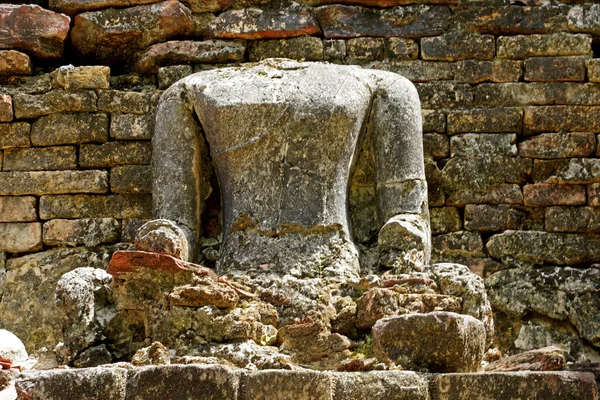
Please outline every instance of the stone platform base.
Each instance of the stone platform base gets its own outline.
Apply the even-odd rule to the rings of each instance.
[[[221,400],[256,400],[260,399],[285,400],[377,400],[467,400],[529,400],[533,399],[546,400],[556,399],[567,400],[598,400],[594,376],[590,373],[566,372],[455,373],[451,374],[423,374],[407,371],[335,372],[269,370],[253,372],[216,365],[171,365],[133,368],[100,367],[81,369],[24,372],[15,383],[20,399],[67,400],[171,400],[200,399]]]

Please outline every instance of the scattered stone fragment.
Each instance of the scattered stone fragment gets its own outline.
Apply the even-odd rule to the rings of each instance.
[[[130,362],[135,366],[156,365],[170,365],[171,363],[168,349],[163,345],[159,342],[153,342],[149,347],[145,347],[137,351]]]
[[[77,358],[73,361],[73,365],[77,368],[87,368],[94,367],[102,365],[110,364],[112,361],[112,356],[104,343],[100,345],[91,347],[85,350],[79,354]]]
[[[0,329],[0,357],[8,359],[13,363],[23,362],[27,359],[28,355],[24,345],[18,337],[11,332],[5,329]]]
[[[483,370],[487,372],[524,371],[553,371],[564,370],[566,367],[566,361],[563,350],[557,347],[546,347],[544,348],[530,351],[503,358],[497,361],[492,362],[484,366]]]
[[[173,222],[168,220],[161,219],[151,221],[145,224],[138,230],[135,241],[135,246],[137,250],[149,252],[153,252],[170,255],[185,261],[190,261],[193,257],[194,240],[192,234],[187,227],[177,225]]]
[[[33,68],[31,60],[27,54],[12,50],[0,50],[0,76],[28,75],[32,75]]]

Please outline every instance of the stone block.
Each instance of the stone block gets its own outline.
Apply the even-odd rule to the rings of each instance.
[[[575,95],[569,91],[575,89],[574,87],[568,87],[569,83],[499,83],[495,84],[485,83],[475,86],[473,92],[474,99],[473,103],[479,107],[500,107],[530,105],[567,104],[568,98]],[[577,83],[579,90],[583,90],[585,87]]]
[[[103,143],[107,141],[108,137],[108,115],[101,113],[96,113],[92,114],[54,114],[40,118],[32,125],[31,139],[34,146],[51,146],[69,144],[96,143]]]
[[[424,133],[423,136],[423,141],[424,155],[434,158],[444,158],[448,157],[450,149],[449,144],[448,138],[445,134],[431,133]]]
[[[63,66],[56,70],[53,75],[53,84],[58,87],[69,90],[94,89],[108,89],[110,81],[110,68],[105,66],[83,66],[75,67],[71,65]]]
[[[517,138],[516,134],[465,133],[456,135],[450,137],[450,157],[472,157],[490,155],[513,156],[517,156],[517,149],[516,144]]]
[[[523,124],[523,130],[524,134],[531,134],[539,132],[600,132],[600,107],[568,106],[549,106],[547,107],[528,107],[524,109]]]
[[[309,35],[321,35],[321,30],[317,22],[308,8],[302,5],[295,4],[287,7],[251,8],[225,11],[219,15],[213,24],[208,27],[204,35],[208,38],[256,40],[254,39],[278,39]]]
[[[430,209],[430,216],[431,234],[436,235],[459,231],[462,229],[462,219],[457,208],[453,207],[437,207]]]
[[[432,312],[425,314],[411,314],[381,319],[373,327],[372,336],[374,352],[378,359],[384,361],[390,361],[405,368],[411,368],[424,369],[430,372],[474,372],[478,370],[484,354],[486,335],[483,323],[473,317],[449,312]]]
[[[128,164],[150,164],[151,160],[151,152],[152,150],[150,142],[138,142],[125,141],[121,142],[110,142],[99,145],[91,144],[84,144],[80,146],[79,163],[82,168],[103,168]]]
[[[13,113],[12,98],[10,95],[0,94],[0,122],[9,122],[13,120]]]
[[[385,38],[385,58],[392,60],[402,60],[417,59],[419,50],[418,43],[414,40],[403,38],[395,37]]]
[[[518,108],[494,108],[490,109],[482,108],[477,108],[473,109],[469,109],[449,111],[447,119],[447,128],[448,134],[479,132],[484,132],[495,133],[499,132],[508,133],[520,133],[523,116],[522,110]]]
[[[76,148],[73,146],[56,146],[54,147],[14,149],[6,149],[4,152],[3,171],[37,171],[60,170],[72,170],[77,169],[77,159]]]
[[[18,76],[4,77],[0,76],[0,81],[3,86],[3,92],[14,96],[16,93],[31,94],[41,94],[50,91],[52,87],[50,75],[48,72],[43,74],[30,76]]]
[[[332,373],[333,395],[331,400],[366,399],[407,400],[429,400],[428,383],[424,377],[414,372],[408,371],[373,371],[361,373]]]
[[[523,187],[524,204],[527,206],[535,206],[539,207],[543,206],[562,205],[586,205],[586,189],[584,185],[559,185],[543,183],[538,183],[536,184],[528,184]]]
[[[525,71],[524,81],[577,81],[581,82],[585,80],[586,72],[586,62],[589,57],[581,56],[574,56],[570,57],[531,57],[524,61]]]
[[[595,154],[597,140],[595,134],[590,132],[584,132],[562,133],[554,133],[542,134],[531,137],[524,140],[518,144],[519,150],[519,155],[523,157],[547,159],[581,157],[587,157]]]
[[[462,157],[452,158],[447,162],[442,171],[443,175],[449,180],[449,186],[454,187],[484,188],[501,183],[517,183],[522,184],[528,181],[531,174],[533,164],[531,159],[512,157],[499,156],[491,158],[485,157]]]
[[[31,194],[36,195],[53,194],[76,193],[106,193],[108,190],[108,174],[104,171],[41,171],[23,172],[19,171],[11,172],[0,172],[0,195],[22,195]]]
[[[157,77],[158,79],[158,85],[159,89],[166,89],[179,80],[193,73],[193,69],[191,65],[173,65],[159,68]],[[111,131],[112,129],[112,122],[111,124]]]
[[[525,229],[531,228],[529,225],[535,225],[536,216],[536,212],[527,213],[527,209],[519,209],[507,204],[492,205],[484,204],[466,204],[464,211],[464,223],[465,229],[472,231],[487,232],[496,232],[508,230]],[[541,229],[543,224],[543,209],[540,217],[536,219],[541,219],[542,223],[534,227]]]
[[[66,112],[92,112],[97,110],[96,104],[97,100],[97,94],[93,91],[81,91],[71,92],[59,89],[41,95],[17,94],[13,96],[13,101],[15,116],[17,118],[31,119],[50,114]]]
[[[567,183],[576,184],[584,184],[600,182],[600,160],[588,158],[574,158],[572,159],[540,160],[535,160],[532,177],[534,183],[550,183],[563,184]]]
[[[139,115],[133,114],[114,114],[111,116],[110,127],[110,138],[117,140],[136,140],[151,139],[153,135],[154,121],[154,114]]]
[[[564,207],[558,206],[556,207],[548,207],[545,211],[545,230],[552,232],[579,232],[584,233],[589,232],[600,233],[600,210],[595,207]]]
[[[438,82],[418,83],[414,84],[418,91],[422,107],[426,109],[450,109],[467,107],[473,103],[473,88],[467,84],[459,84],[452,82],[447,82],[442,81]]]
[[[587,62],[587,73],[588,79],[590,82],[594,82],[596,83],[600,82],[600,59],[588,59]]]
[[[326,61],[340,63],[344,61],[346,56],[346,42],[343,40],[333,40],[323,40],[324,52],[323,56],[323,60]]]
[[[244,61],[244,54],[246,50],[246,42],[242,40],[206,40],[204,41],[171,41],[163,43],[159,43],[149,47],[140,57],[135,65],[135,69],[139,72],[148,74],[151,73],[156,74],[161,66],[165,66],[181,64],[205,64],[228,63],[240,62]]]
[[[147,93],[129,91],[107,90],[98,90],[98,108],[100,111],[104,111],[112,113],[121,113],[144,114],[148,113],[149,109],[149,97]]]
[[[83,195],[59,195],[57,196],[42,196],[40,199],[40,218],[46,220],[53,219],[66,218],[70,219],[77,218],[152,218],[152,203],[151,196],[145,195],[109,195],[105,196]]]
[[[491,35],[480,35],[454,32],[448,33],[438,37],[429,37],[421,39],[421,56],[423,60],[446,61],[457,61],[469,59],[473,59],[488,60],[494,58],[495,52],[495,38]]]
[[[457,231],[435,236],[432,241],[432,251],[437,254],[443,257],[444,256],[454,257],[458,256],[469,257],[479,257],[483,255],[483,242],[480,233],[476,232],[462,231]]]
[[[532,35],[502,36],[497,38],[497,54],[498,58],[513,59],[525,59],[530,57],[545,56],[592,56],[591,36],[582,34],[556,33],[548,35]]]
[[[0,123],[0,149],[31,147],[30,138],[31,126],[29,123],[21,122],[17,122],[15,123]]]
[[[0,251],[4,251],[10,253],[18,253],[42,250],[42,228],[40,223],[33,222],[31,223],[0,223]]]
[[[126,242],[133,243],[136,237],[138,229],[148,221],[143,219],[135,218],[126,218],[121,221],[121,242]]]
[[[588,205],[593,206],[600,206],[600,183],[592,183],[594,184],[587,185]]]
[[[313,61],[322,61],[324,52],[323,41],[317,37],[307,36],[295,37],[297,38],[255,41],[251,41],[248,46],[248,55],[249,61],[254,62],[263,60],[269,58],[286,58],[298,60]]]
[[[566,16],[563,10],[565,10],[555,6],[541,7],[533,7],[529,6],[517,7],[513,5],[508,6],[507,3],[501,2],[498,4],[491,4],[487,7],[476,6],[466,7],[456,13],[456,19],[457,23],[463,26],[465,30],[472,32],[484,33],[498,35],[506,35],[542,33],[549,33],[566,27]]]
[[[412,61],[399,61],[388,63],[387,62],[374,64],[374,68],[395,72],[407,78],[412,82],[426,82],[438,80],[451,80],[454,75],[454,64],[445,62],[436,62],[428,61],[414,60]]]
[[[25,52],[37,58],[54,59],[62,57],[64,48],[64,42],[68,34],[70,26],[70,18],[65,15],[48,10],[36,5],[22,4],[24,5],[1,4],[0,9],[0,25],[10,27],[10,29],[5,29],[0,32],[0,49],[12,49]]]
[[[436,163],[429,158],[425,158],[425,171],[427,184],[428,204],[431,207],[443,206],[445,203],[444,182],[444,178]]]
[[[267,370],[263,371],[256,371],[246,375],[242,375],[240,383],[240,389],[238,398],[241,400],[259,400],[263,399],[276,400],[298,399],[323,400],[328,400],[332,398],[332,393],[331,380],[328,374],[316,371],[302,370],[291,371],[281,370]]]
[[[351,62],[363,62],[379,60],[383,57],[385,49],[385,42],[383,38],[362,37],[346,40],[346,53]]]
[[[590,400],[594,400],[598,397],[595,392],[593,374],[587,373],[562,372],[522,372],[462,374],[446,374],[434,376],[431,388],[433,398],[437,400],[458,400],[467,399],[490,400],[500,399],[515,400],[523,398],[534,399]]]
[[[112,243],[118,241],[120,236],[120,227],[118,221],[113,218],[87,218],[74,220],[60,219],[55,219],[45,222],[43,226],[43,243],[49,246],[62,246],[66,245],[73,246],[81,245],[90,246],[96,246],[103,243]]]
[[[478,204],[482,203],[493,204],[521,204],[523,201],[523,195],[519,184],[496,184],[489,187],[480,189],[472,188],[460,188],[449,191],[446,201],[446,205],[462,207],[468,204]]]
[[[523,74],[522,68],[524,62],[517,60],[509,60],[498,59],[491,61],[465,60],[457,63],[454,70],[454,80],[458,83],[463,83],[476,84],[486,82],[494,82],[498,83],[507,82],[518,82]]]
[[[422,109],[423,133],[433,132],[444,133],[446,132],[446,117],[445,113],[438,111],[434,110],[430,110]]]
[[[29,75],[31,75],[33,71],[33,66],[30,58],[27,54],[14,50],[0,50],[0,76]]]
[[[14,197],[1,196],[0,199],[0,222],[27,222],[36,221],[37,217],[37,202],[36,198],[32,196]]]
[[[589,33],[595,35],[600,34],[600,5],[596,4],[582,4],[570,8],[568,14],[568,26],[571,31]]]
[[[127,193],[151,193],[152,189],[152,167],[143,165],[124,165],[111,168],[110,175],[110,188],[112,193],[126,194]]]
[[[446,31],[451,23],[451,10],[446,6],[439,6],[413,5],[383,9],[379,8],[369,8],[340,5],[326,5],[315,10],[315,14],[326,38],[330,39],[362,37],[361,36],[419,38],[425,36],[434,36],[439,35]]]

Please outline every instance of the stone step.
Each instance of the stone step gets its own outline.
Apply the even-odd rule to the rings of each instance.
[[[219,365],[176,365],[129,368],[104,367],[23,372],[16,382],[19,399],[68,400],[131,400],[208,399],[256,400],[260,399],[285,400],[345,400],[349,399],[424,400],[518,400],[526,399],[599,400],[593,374],[567,371],[557,372],[458,373],[446,374],[424,374],[407,371],[343,372],[299,370],[267,370],[251,372]]]

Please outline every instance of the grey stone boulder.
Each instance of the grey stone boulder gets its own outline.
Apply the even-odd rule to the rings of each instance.
[[[0,356],[8,359],[14,362],[24,361],[27,359],[28,355],[24,345],[19,338],[9,331],[4,329],[0,329]]]
[[[381,319],[375,325],[372,330],[373,350],[378,359],[391,365],[396,365],[406,369],[426,370],[432,372],[473,372],[479,370],[485,347],[485,329],[482,322],[470,316],[447,312],[433,312],[425,314],[411,314]]]

